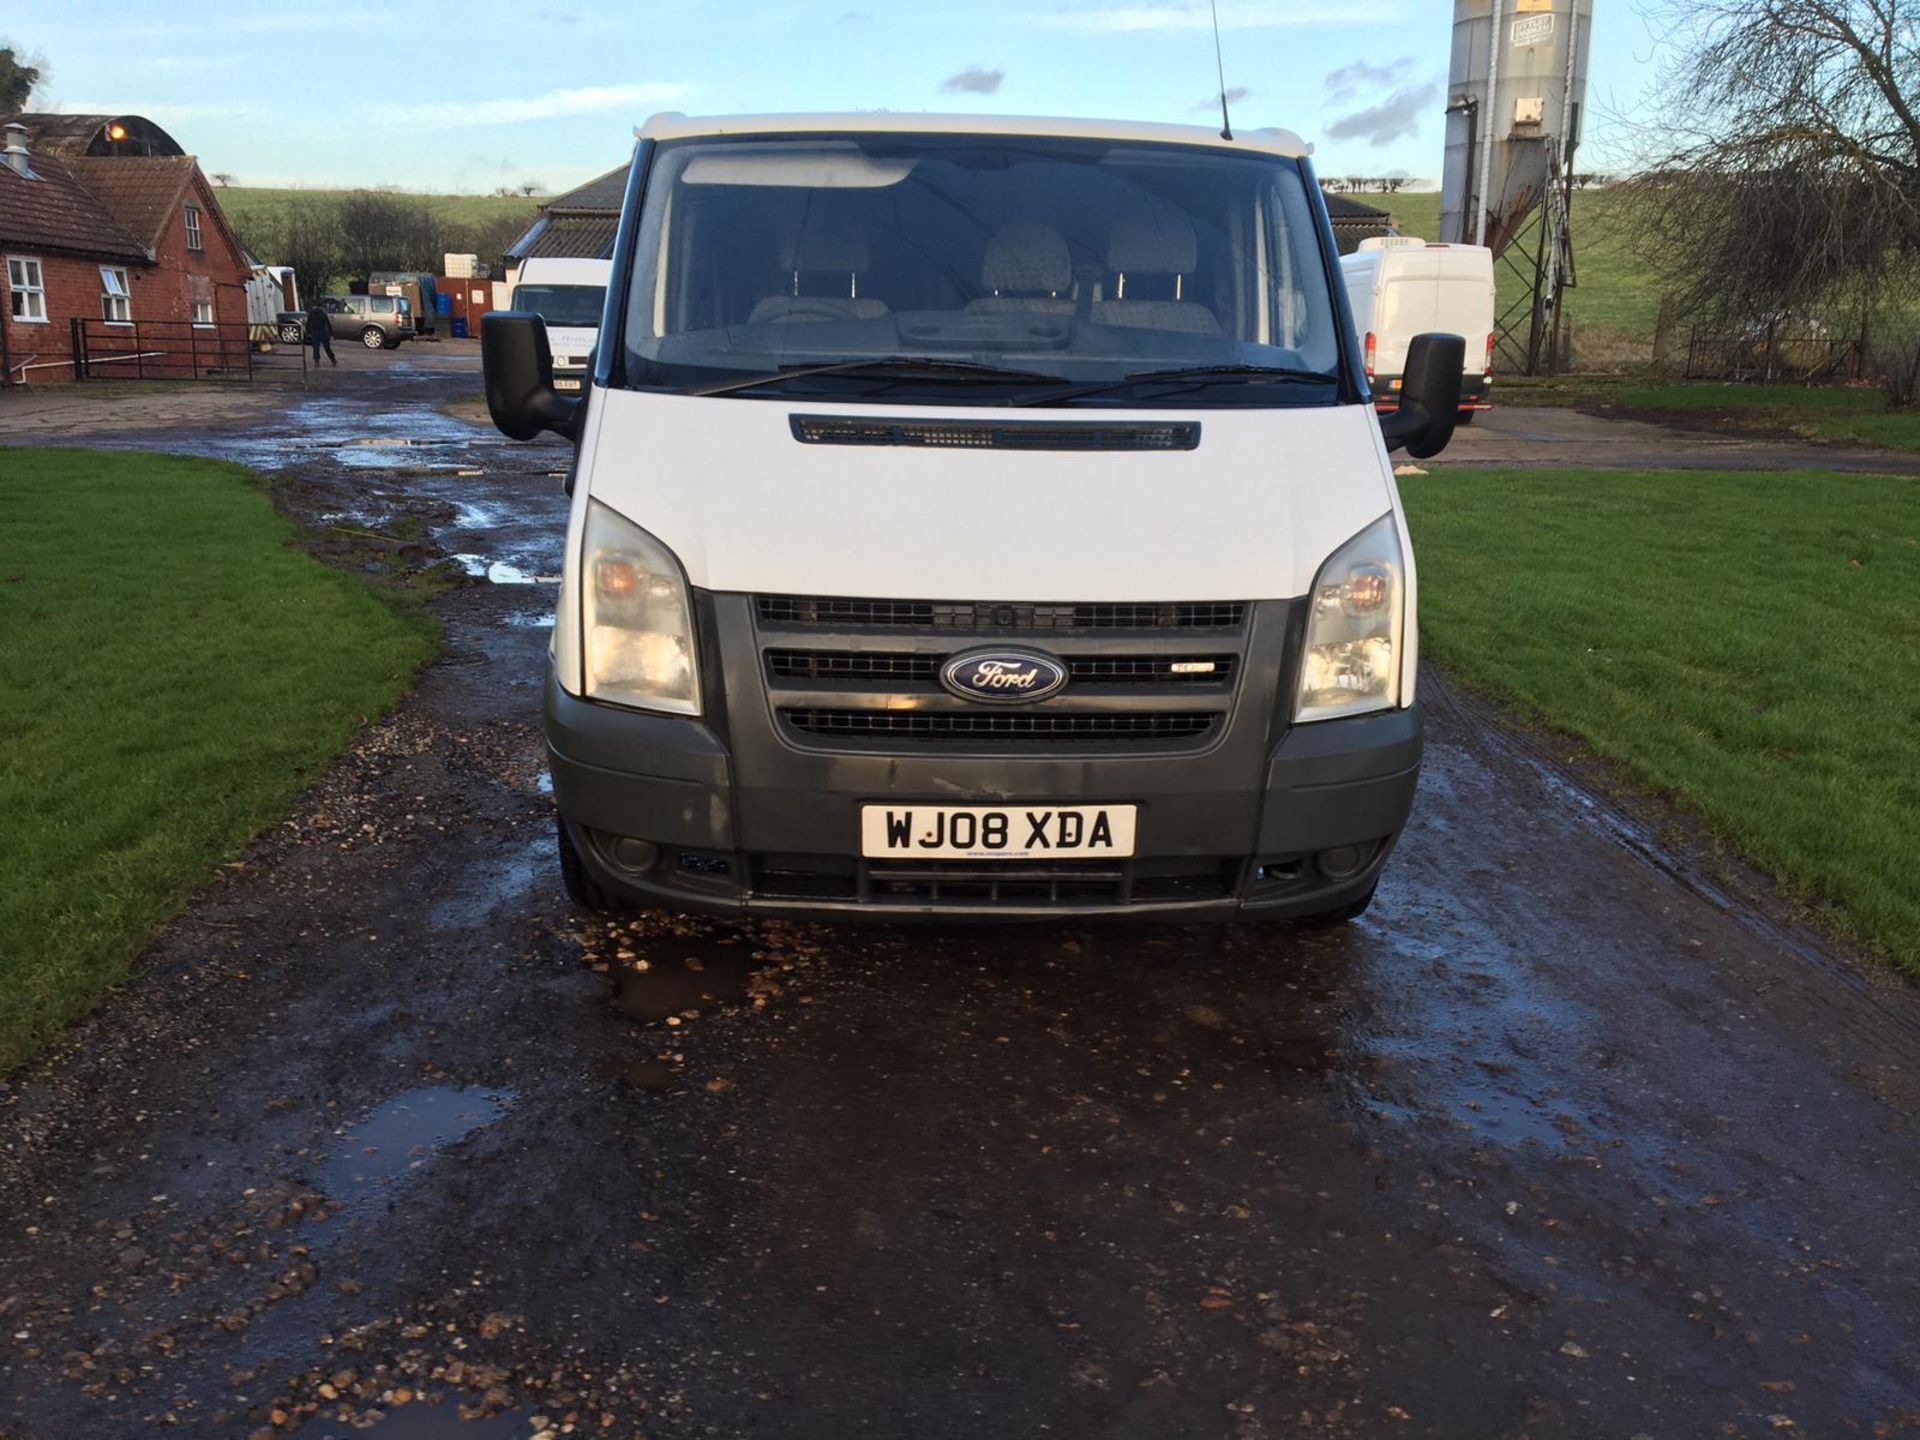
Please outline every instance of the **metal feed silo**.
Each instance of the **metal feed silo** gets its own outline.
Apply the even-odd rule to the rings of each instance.
[[[1594,0],[1455,0],[1440,227],[1442,241],[1487,245],[1530,280],[1528,302],[1502,318],[1503,347],[1530,372],[1538,368],[1544,344],[1551,359],[1561,288],[1572,283],[1572,247],[1567,203],[1573,155],[1580,138]]]

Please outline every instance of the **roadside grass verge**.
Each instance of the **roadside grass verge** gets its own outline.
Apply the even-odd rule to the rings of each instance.
[[[1402,481],[1419,563],[1423,652],[1471,685],[1588,744],[1682,804],[1824,918],[1920,975],[1920,480],[1821,473],[1446,470]]]
[[[1496,386],[1498,398],[1515,405],[1556,405],[1656,415],[1680,424],[1721,427],[1764,433],[1790,433],[1811,440],[1920,452],[1920,408],[1892,408],[1884,392],[1873,388],[1610,379],[1563,378],[1515,380]]]
[[[275,512],[257,476],[236,465],[170,456],[14,448],[0,452],[0,735],[0,1074],[15,1066],[121,979],[155,928],[260,828],[282,815],[290,798],[347,743],[358,725],[390,707],[437,645],[425,613],[394,610],[361,583],[290,545],[295,529]]]

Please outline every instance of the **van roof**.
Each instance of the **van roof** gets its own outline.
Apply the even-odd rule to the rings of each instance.
[[[1312,147],[1290,130],[1272,128],[1236,130],[1230,142],[1210,127],[1110,120],[988,115],[955,115],[894,113],[785,114],[690,117],[675,111],[655,115],[634,131],[636,138],[654,140],[759,134],[884,133],[957,134],[1059,137],[1186,145],[1229,151],[1251,151],[1297,159],[1312,155]]]

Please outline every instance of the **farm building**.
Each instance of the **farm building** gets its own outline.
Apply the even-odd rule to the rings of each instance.
[[[624,164],[544,204],[532,225],[505,253],[505,269],[510,284],[523,260],[540,257],[610,259],[630,168]]]
[[[1324,196],[1336,242],[1341,255],[1355,253],[1362,239],[1396,234],[1392,215],[1388,212],[1339,194],[1327,192]]]
[[[0,324],[0,383],[41,383],[90,376],[197,374],[246,365],[248,263],[202,171],[169,134],[141,116],[24,114],[0,122],[0,256],[4,256],[8,303]]]

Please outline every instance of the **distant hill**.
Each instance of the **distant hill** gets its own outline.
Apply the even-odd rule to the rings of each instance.
[[[436,216],[466,224],[482,224],[509,217],[523,217],[530,223],[538,208],[548,197],[514,197],[430,194],[416,197],[425,199]],[[346,189],[273,188],[234,186],[216,190],[218,200],[232,222],[243,231],[249,221],[290,201],[305,198],[339,199],[352,192]]]
[[[1589,188],[1573,195],[1573,229],[1577,285],[1566,302],[1574,327],[1575,365],[1589,368],[1649,360],[1660,297],[1659,278],[1636,251],[1628,229],[1624,191]],[[1358,193],[1353,198],[1391,212],[1402,234],[1433,240],[1438,234],[1440,192],[1400,192],[1392,194]],[[1525,292],[1525,283],[1503,257],[1495,265],[1501,308]],[[1529,253],[1526,271],[1530,279],[1532,261]]]

